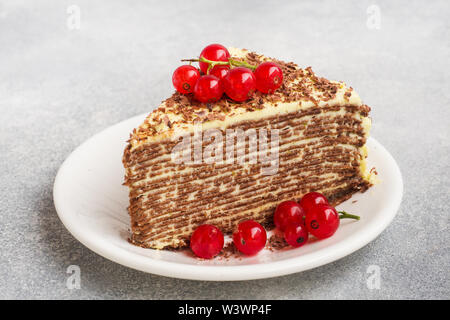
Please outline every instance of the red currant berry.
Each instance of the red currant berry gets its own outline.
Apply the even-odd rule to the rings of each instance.
[[[211,44],[204,48],[199,56],[212,61],[228,61],[230,57],[230,54],[228,50],[223,46],[219,44]],[[208,71],[209,64],[205,62],[199,62],[199,64],[201,71],[205,74],[207,74],[207,69]]]
[[[307,211],[316,206],[319,205],[323,204],[328,205],[329,203],[326,197],[324,196],[320,193],[316,192],[309,192],[303,196],[300,202],[300,204],[305,211]]]
[[[294,247],[299,247],[303,245],[307,242],[308,238],[308,233],[304,224],[292,224],[288,225],[285,229],[284,236],[287,243]]]
[[[200,77],[195,85],[193,90],[195,99],[203,103],[214,102],[218,100],[222,97],[223,93],[223,89],[219,79],[217,77],[210,75],[205,75]]]
[[[227,75],[223,80],[223,84],[225,93],[232,99],[236,101],[241,102],[246,100],[252,95],[256,88],[256,79],[253,73],[250,69],[242,67],[237,67],[230,70]]]
[[[274,214],[274,225],[282,231],[284,231],[287,226],[291,224],[304,224],[304,219],[305,213],[303,209],[297,202],[293,201],[285,201],[278,204]]]
[[[224,244],[224,237],[221,231],[216,227],[212,225],[207,224],[203,224],[196,228],[192,235],[190,239],[190,246],[195,255],[201,258],[210,259],[217,255],[222,249]]]
[[[272,93],[282,85],[283,79],[283,74],[281,69],[276,63],[272,62],[264,62],[257,67],[254,72],[256,79],[256,89],[261,92],[266,93]]]
[[[209,74],[215,76],[221,80],[226,77],[226,76],[231,68],[228,66],[217,65],[211,69]]]
[[[185,94],[192,93],[195,85],[200,76],[200,73],[198,69],[192,66],[188,65],[184,65],[177,68],[174,72],[172,77],[172,81],[175,88],[179,93]]]
[[[305,221],[307,230],[313,235],[319,239],[324,239],[329,237],[333,235],[339,227],[340,221],[339,215],[336,209],[328,205],[320,204],[313,207],[307,211]]]
[[[254,255],[263,249],[266,243],[267,239],[267,235],[265,230],[260,224],[255,221],[251,220],[247,220],[239,224],[237,230],[233,234],[233,241],[237,249],[241,252],[247,255]]]

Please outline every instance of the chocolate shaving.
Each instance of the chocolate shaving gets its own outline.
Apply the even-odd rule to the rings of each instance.
[[[217,257],[220,259],[225,259],[227,260],[231,258],[242,258],[242,256],[240,252],[237,249],[232,242],[231,242],[224,246],[224,247]]]
[[[289,246],[289,244],[285,241],[284,237],[277,233],[276,233],[269,238],[267,248],[271,251],[273,251],[283,249]]]

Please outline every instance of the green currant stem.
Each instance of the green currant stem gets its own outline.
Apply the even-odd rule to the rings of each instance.
[[[348,218],[353,219],[360,220],[360,217],[356,215],[350,214],[346,213],[348,212],[342,211],[337,212],[339,213],[339,218],[342,219]]]
[[[256,66],[250,64],[244,61],[235,60],[230,58],[229,61],[215,61],[207,59],[203,57],[198,58],[200,59],[183,59],[180,61],[185,62],[204,62],[209,64],[208,70],[208,74],[209,72],[214,66],[219,65],[229,65],[230,67],[234,66],[239,67],[246,67],[252,70],[256,70]]]
[[[235,60],[233,59],[229,59],[230,64],[234,66],[241,67],[245,67],[251,69],[253,72],[257,67],[257,66],[252,65],[244,61]]]

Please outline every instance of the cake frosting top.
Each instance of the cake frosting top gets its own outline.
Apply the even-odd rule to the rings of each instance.
[[[203,130],[212,127],[226,127],[231,124],[245,120],[254,120],[279,113],[290,112],[300,109],[314,107],[321,107],[329,105],[362,105],[360,97],[351,87],[347,87],[344,82],[332,81],[316,76],[310,66],[304,69],[300,68],[293,62],[285,62],[254,53],[245,49],[229,48],[230,55],[235,59],[243,60],[255,66],[265,61],[274,61],[282,68],[284,78],[281,87],[273,93],[267,95],[257,91],[245,102],[237,102],[225,97],[214,103],[202,103],[197,101],[190,95],[183,95],[177,92],[161,103],[159,107],[149,114],[142,124],[132,132],[129,140],[132,149],[146,142],[177,136],[193,130],[200,125]]]

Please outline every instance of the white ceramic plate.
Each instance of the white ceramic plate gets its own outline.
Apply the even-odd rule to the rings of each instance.
[[[369,149],[368,165],[376,167],[380,182],[363,194],[357,194],[337,208],[362,216],[360,221],[343,220],[336,234],[325,240],[311,242],[298,249],[287,249],[272,252],[266,249],[254,257],[234,258],[229,259],[219,258],[207,261],[196,259],[185,252],[161,251],[136,247],[127,241],[129,234],[129,217],[126,209],[128,204],[127,188],[122,185],[124,173],[121,161],[124,148],[130,132],[143,121],[145,115],[140,115],[110,127],[89,139],[80,146],[68,157],[59,170],[54,183],[54,203],[59,216],[65,226],[81,243],[102,256],[123,265],[143,271],[165,276],[189,279],[221,281],[258,279],[284,275],[310,269],[339,259],[359,249],[371,241],[383,231],[393,219],[399,207],[403,191],[403,185],[400,171],[395,161],[385,148],[372,137],[367,142]]]

